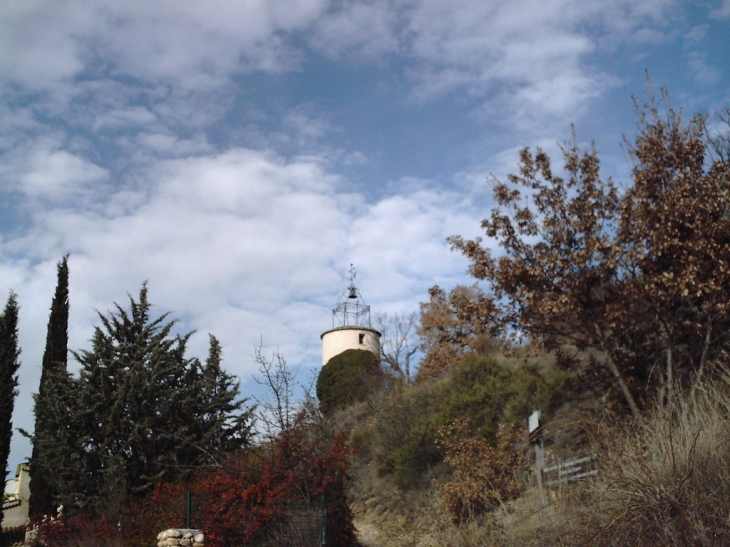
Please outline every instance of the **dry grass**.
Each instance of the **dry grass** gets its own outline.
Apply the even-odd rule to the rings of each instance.
[[[666,406],[657,409],[644,421],[622,435],[625,443],[619,443],[609,455],[602,480],[594,492],[601,512],[612,516],[607,522],[601,522],[592,543],[596,545],[637,546],[713,546],[730,544],[730,397],[726,387],[705,385],[688,397],[676,399]]]
[[[725,386],[704,385],[689,396],[678,398],[666,406],[658,407],[640,422],[605,428],[597,439],[601,461],[598,478],[578,484],[567,491],[564,499],[552,501],[544,510],[536,503],[528,504],[524,498],[498,516],[500,534],[495,534],[495,541],[483,544],[506,546],[516,545],[620,547],[730,546],[730,394]]]
[[[600,459],[598,477],[577,483],[565,489],[559,498],[551,497],[546,505],[532,486],[518,499],[507,503],[484,515],[455,524],[448,509],[431,488],[419,499],[403,500],[405,512],[399,511],[394,499],[388,501],[387,521],[378,524],[399,523],[400,532],[389,537],[396,543],[384,541],[382,545],[472,547],[669,547],[730,545],[730,386],[705,384],[688,395],[655,409],[638,422],[601,427],[593,440]],[[377,492],[371,491],[369,504],[360,506],[361,519],[375,513],[379,504]]]

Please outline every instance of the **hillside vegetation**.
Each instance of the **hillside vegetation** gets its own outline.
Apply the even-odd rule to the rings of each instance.
[[[546,437],[556,442],[547,450],[549,456],[594,452],[598,455],[597,476],[540,492],[534,481],[534,462],[530,457],[531,452],[518,436],[504,434],[494,446],[481,441],[458,422],[436,434],[445,458],[422,472],[422,480],[407,488],[377,468],[377,457],[355,465],[351,495],[365,545],[482,547],[542,546],[568,547],[591,546],[631,547],[704,545],[713,546],[730,544],[730,524],[727,517],[730,506],[730,384],[700,384],[694,392],[647,411],[641,419],[625,421],[610,413],[582,410],[555,417],[557,424]],[[561,443],[559,436],[571,430],[570,441]]]
[[[421,311],[420,334],[425,355],[414,384],[405,382],[339,415],[341,427],[352,430],[351,441],[357,452],[350,493],[367,545],[470,546],[620,546],[721,545],[730,543],[728,416],[730,356],[730,167],[726,135],[709,134],[706,116],[687,119],[670,105],[667,92],[656,98],[650,92],[647,102],[636,101],[639,134],[627,146],[633,165],[631,182],[622,187],[602,177],[596,149],[581,150],[575,141],[562,146],[564,165],[558,171],[544,150],[521,150],[517,174],[491,180],[497,205],[481,225],[489,242],[450,237],[451,247],[467,256],[476,284],[447,291],[435,285]],[[547,465],[581,457],[591,466],[583,479],[539,488],[535,476],[535,451],[526,438],[527,416],[538,408],[546,421],[542,433]]]

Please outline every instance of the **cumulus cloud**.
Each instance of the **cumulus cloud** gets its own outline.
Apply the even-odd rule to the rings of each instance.
[[[80,38],[92,28],[96,19],[92,10],[80,3],[70,3],[48,2],[41,0],[30,0],[26,2],[15,2],[3,3],[0,7],[0,68],[0,74],[5,82],[14,82],[34,90],[45,88],[72,77],[83,71],[86,65],[85,47]]]
[[[130,127],[149,126],[157,121],[156,116],[146,108],[138,106],[126,106],[121,108],[105,112],[101,114],[94,120],[93,127],[94,131],[105,130],[118,130]]]
[[[311,44],[329,57],[340,58],[354,55],[364,57],[371,60],[398,52],[400,47],[398,31],[398,19],[396,11],[381,2],[357,2],[349,1],[331,9],[315,23],[315,28],[310,37]]]
[[[453,193],[411,183],[409,195],[392,195],[369,202],[360,194],[344,191],[341,178],[328,170],[326,159],[312,156],[287,158],[268,152],[237,148],[219,154],[160,161],[143,172],[142,192],[119,188],[95,209],[66,207],[47,209],[22,236],[6,238],[0,268],[4,280],[20,294],[25,367],[23,373],[18,426],[31,428],[30,395],[38,381],[40,355],[55,278],[54,264],[66,251],[70,253],[72,325],[69,342],[74,349],[87,348],[93,325],[98,324],[95,311],[111,310],[113,301],[126,306],[128,292],[134,296],[146,279],[157,314],[172,310],[172,316],[180,319],[179,331],[197,330],[191,341],[191,353],[204,356],[209,332],[222,340],[228,370],[246,379],[254,372],[253,347],[262,342],[268,351],[278,348],[294,366],[315,367],[320,361],[319,335],[330,326],[331,310],[347,282],[349,264],[353,261],[360,270],[363,294],[376,312],[398,300],[401,311],[415,310],[433,282],[455,281],[459,258],[450,254],[443,239],[464,224],[478,224],[470,205]],[[46,154],[45,175],[55,171],[54,160],[68,171],[85,173],[82,164],[58,152]]]
[[[324,0],[307,0],[294,3],[278,0],[258,0],[243,2],[216,0],[201,2],[186,0],[171,2],[106,1],[92,2],[74,1],[58,3],[41,0],[30,0],[22,3],[4,3],[0,9],[0,72],[6,81],[14,81],[31,88],[43,88],[71,79],[94,68],[95,61],[112,68],[111,73],[146,80],[164,80],[188,87],[211,88],[228,79],[231,74],[254,69],[276,72],[293,66],[297,56],[281,38],[281,33],[295,31],[310,23],[323,10]]]
[[[294,3],[283,0],[230,1],[226,0],[155,2],[101,0],[97,2],[31,0],[21,3],[0,3],[0,87],[6,95],[16,94],[18,104],[28,100],[34,112],[46,117],[68,117],[78,124],[90,125],[94,130],[107,133],[153,123],[173,128],[207,127],[223,118],[235,100],[237,76],[254,72],[273,74],[296,70],[303,54],[294,44],[294,34],[309,25],[323,10],[326,0],[306,0]]]
[[[231,81],[236,75],[253,71],[276,73],[299,70],[306,53],[301,47],[303,41],[330,58],[382,65],[405,62],[413,99],[426,102],[457,90],[481,99],[495,120],[504,119],[513,106],[505,97],[519,95],[522,113],[516,114],[517,121],[539,115],[554,118],[576,111],[616,82],[589,61],[597,49],[609,49],[623,42],[639,40],[648,30],[660,34],[674,0],[584,2],[569,0],[499,2],[476,0],[345,1],[309,0],[293,3],[282,0],[180,2],[54,2],[31,0],[0,6],[0,77],[32,89],[45,89],[60,97],[79,92],[70,82],[108,76],[119,80],[132,78],[128,85],[156,82],[165,99],[157,101],[152,113],[139,107],[114,110],[96,117],[96,127],[104,128],[154,115],[201,125],[221,118],[231,103]]]
[[[17,147],[7,154],[1,167],[0,172],[11,187],[21,192],[33,201],[64,202],[93,194],[98,187],[108,178],[108,171],[86,159],[61,148],[59,143],[47,138]]]

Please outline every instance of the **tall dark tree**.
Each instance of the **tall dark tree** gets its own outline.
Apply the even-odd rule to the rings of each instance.
[[[81,365],[80,376],[74,383],[76,396],[73,422],[75,451],[79,459],[70,462],[68,488],[64,493],[67,503],[93,511],[102,510],[113,515],[126,495],[148,493],[156,483],[174,479],[192,468],[215,463],[222,453],[248,443],[251,432],[251,412],[239,395],[238,384],[220,368],[220,345],[212,337],[210,354],[204,366],[198,359],[185,357],[189,335],[173,335],[174,321],[167,321],[167,313],[152,319],[147,287],[143,284],[138,301],[131,297],[129,311],[116,304],[113,312],[98,315],[102,325],[94,330],[91,349],[72,353]]]
[[[248,444],[251,433],[251,413],[243,410],[242,402],[239,397],[239,384],[235,377],[224,370],[221,365],[222,357],[222,348],[216,337],[209,335],[209,354],[204,364],[197,359],[191,359],[185,380],[185,391],[189,392],[188,401],[185,406],[180,408],[181,420],[185,427],[184,432],[189,442],[181,446],[178,457],[185,465],[192,466],[215,464],[214,459],[219,455],[228,453]]]
[[[68,285],[69,281],[68,256],[66,256],[57,264],[57,284],[51,307],[39,389],[34,398],[35,427],[32,439],[33,443],[31,462],[32,489],[29,505],[30,516],[54,513],[57,506],[58,493],[55,486],[59,477],[56,472],[57,464],[70,456],[64,453],[69,450],[68,429],[70,423],[69,408],[69,394],[70,380],[67,371],[69,304]]]
[[[20,350],[18,346],[18,313],[19,309],[16,295],[11,292],[6,303],[3,313],[0,317],[0,465],[5,478],[9,472],[7,468],[12,434],[12,417],[15,398],[17,394],[17,371],[20,364],[19,360]]]

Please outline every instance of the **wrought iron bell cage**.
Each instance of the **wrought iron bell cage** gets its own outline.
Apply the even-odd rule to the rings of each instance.
[[[338,300],[337,305],[333,310],[333,328],[349,326],[357,326],[371,328],[370,306],[365,304],[360,293],[355,284],[356,271],[351,263],[350,272],[350,284]]]

